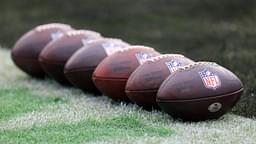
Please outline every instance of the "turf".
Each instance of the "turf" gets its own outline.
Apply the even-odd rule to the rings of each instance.
[[[0,89],[0,121],[5,120],[12,117],[17,115],[17,114],[29,112],[37,110],[51,104],[55,104],[64,101],[60,98],[56,97],[57,98],[51,97],[39,96],[31,93],[28,89],[18,88],[15,88],[11,89]]]
[[[10,58],[10,51],[2,49],[0,49],[1,64],[0,67],[0,95],[2,114],[0,122],[0,143],[52,143],[56,144],[75,143],[120,143],[124,144],[133,143],[151,144],[166,143],[180,144],[189,143],[223,143],[227,144],[242,143],[255,143],[256,139],[256,120],[253,118],[247,118],[237,114],[229,113],[217,120],[194,123],[184,122],[174,119],[170,116],[160,111],[146,111],[137,106],[132,104],[116,103],[104,96],[96,96],[84,93],[78,89],[74,88],[64,87],[51,80],[37,80],[31,78],[19,70],[12,62]]]
[[[111,119],[107,119],[97,120],[92,118],[84,120],[78,123],[70,124],[51,124],[47,126],[43,127],[35,127],[27,129],[7,130],[0,130],[0,143],[22,143],[26,144],[33,143],[80,143],[88,142],[96,140],[106,140],[118,138],[136,137],[149,136],[155,136],[164,137],[168,136],[172,134],[171,130],[162,127],[150,126],[146,125],[142,120],[135,117],[125,116],[120,116]]]

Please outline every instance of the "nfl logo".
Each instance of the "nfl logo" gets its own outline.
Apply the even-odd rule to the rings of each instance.
[[[96,40],[98,39],[95,38],[84,38],[81,40],[84,46],[87,46],[88,44],[92,43]]]
[[[51,36],[52,40],[55,40],[61,38],[64,34],[62,32],[58,31],[50,34],[52,35]]]
[[[165,63],[168,68],[172,74],[174,72],[181,66],[181,63],[173,60]]]
[[[204,69],[200,72],[199,73],[199,74],[206,88],[212,89],[215,90],[219,87],[221,86],[221,82],[218,76],[214,73],[209,70],[205,69]]]
[[[146,53],[140,52],[136,54],[136,57],[139,63],[142,64],[148,60],[149,58],[153,57],[153,55],[148,53]]]
[[[122,44],[107,42],[109,43],[103,43],[102,45],[104,49],[108,56],[114,53],[120,49],[124,47],[124,45],[120,45]]]

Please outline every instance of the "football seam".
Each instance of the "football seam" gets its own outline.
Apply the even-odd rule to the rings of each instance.
[[[73,72],[84,71],[88,71],[93,70],[97,67],[83,67],[81,68],[70,69],[66,69],[64,70],[65,74],[67,72]]]
[[[93,79],[96,80],[116,80],[127,81],[127,78],[110,78],[100,77],[93,75]]]
[[[126,87],[128,85],[129,81],[133,81],[135,79],[136,75],[136,73],[139,73],[139,70],[143,69],[143,66],[146,65],[156,64],[156,63],[160,61],[156,61],[152,62],[148,61],[146,62],[135,69],[133,73],[132,73],[128,79]],[[162,60],[166,58],[170,58],[173,59],[173,57],[164,57],[163,59],[159,59]],[[182,55],[185,59],[186,57],[185,58],[182,54],[181,57]],[[186,59],[191,60],[189,58]],[[172,74],[171,72],[169,76]],[[166,80],[168,77],[167,75],[167,77]],[[140,91],[142,90],[137,90]],[[136,89],[135,91],[137,91]]]
[[[66,61],[62,61],[61,63],[61,61],[57,62],[54,62],[50,60],[42,58],[43,57],[39,57],[39,61],[40,63],[53,64],[61,65],[65,66],[66,65],[62,63],[66,63]]]
[[[36,58],[30,58],[18,57],[14,55],[12,55],[12,58],[17,60],[26,61],[33,61],[38,62],[38,59]]]
[[[126,88],[129,82],[129,81],[133,81],[135,76],[136,76],[136,72],[137,74],[140,69],[141,69],[142,65],[141,65],[137,67],[131,74],[127,80],[127,83],[125,87]]]
[[[229,93],[228,93],[221,95],[215,96],[211,96],[204,98],[205,97],[198,98],[184,99],[175,100],[169,99],[163,99],[156,97],[156,101],[159,102],[182,102],[187,101],[187,102],[191,101],[204,100],[214,99],[222,97],[231,96],[229,95],[237,94],[241,92],[243,92],[244,88],[240,88],[239,90]]]
[[[152,89],[138,90],[125,90],[125,92],[136,92],[140,93],[149,92],[157,92],[158,88],[154,88],[156,89]]]
[[[171,78],[173,78],[173,74],[174,76],[176,72],[177,74],[177,71],[171,74],[164,80],[160,86],[157,94],[160,93],[162,93],[162,89],[164,89]]]

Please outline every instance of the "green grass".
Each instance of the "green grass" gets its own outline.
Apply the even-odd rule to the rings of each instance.
[[[118,138],[122,138],[150,136],[163,137],[170,136],[172,133],[172,131],[168,129],[163,127],[146,125],[143,120],[136,117],[130,116],[119,116],[111,119],[107,119],[97,120],[93,118],[87,119],[82,121],[78,123],[70,124],[51,124],[47,126],[43,127],[33,127],[28,129],[6,130],[0,130],[0,143],[18,143],[22,144],[22,143],[26,144],[35,143],[81,143],[93,141],[112,140]]]
[[[51,105],[61,103],[64,101],[59,97],[53,97],[41,96],[33,94],[29,89],[19,88],[14,88],[12,89],[0,89],[0,121],[6,120],[19,114],[28,112],[35,111],[48,105]]]

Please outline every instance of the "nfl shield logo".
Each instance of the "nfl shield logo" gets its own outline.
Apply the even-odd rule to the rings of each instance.
[[[105,51],[108,56],[111,55],[122,48],[126,46],[118,43],[106,42],[108,43],[103,43],[102,45]]]
[[[173,60],[172,61],[166,62],[165,63],[168,68],[172,74],[174,72],[181,66],[181,63]]]
[[[148,60],[149,58],[153,57],[153,55],[149,53],[138,52],[140,53],[136,53],[136,57],[139,63],[142,64]]]
[[[209,70],[205,69],[203,69],[203,70],[199,72],[199,74],[206,88],[207,88],[215,90],[219,87],[221,86],[221,82],[218,76],[219,75],[217,75]]]
[[[95,41],[97,39],[93,38],[84,38],[81,40],[84,46],[86,46],[91,43]]]
[[[55,40],[61,38],[64,34],[62,32],[58,31],[50,34],[52,35],[51,36],[52,40]]]

